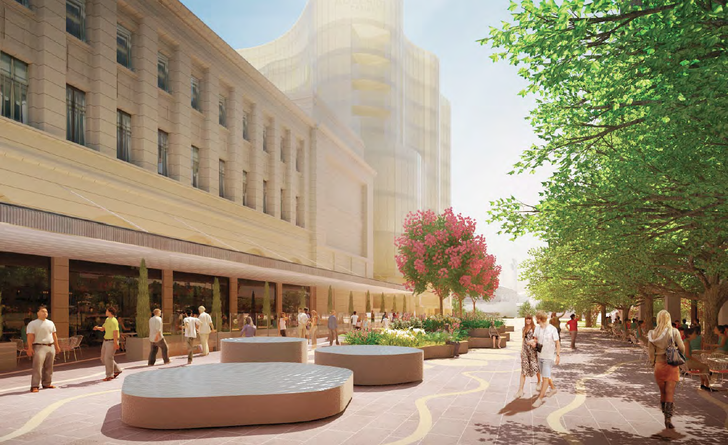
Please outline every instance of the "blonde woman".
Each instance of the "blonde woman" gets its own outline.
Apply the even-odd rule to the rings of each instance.
[[[534,338],[535,324],[532,315],[525,316],[525,324],[522,332],[523,340],[521,355],[521,373],[519,389],[515,397],[517,399],[523,396],[523,391],[525,383],[527,377],[537,376],[539,392],[541,388],[541,377],[538,363],[538,359],[536,349],[532,344]]]
[[[318,314],[316,310],[311,310],[311,317],[310,322],[311,326],[309,332],[309,338],[313,347],[316,348],[317,344],[317,337],[316,337],[319,318]]]
[[[666,357],[666,350],[671,343],[675,345],[684,355],[685,347],[678,330],[672,327],[671,315],[665,310],[661,310],[657,316],[657,326],[648,333],[648,345],[649,357],[654,369],[655,379],[660,391],[661,397],[661,405],[664,416],[665,426],[669,429],[675,429],[671,421],[674,411],[674,394],[675,388],[679,380],[679,367],[668,364]]]

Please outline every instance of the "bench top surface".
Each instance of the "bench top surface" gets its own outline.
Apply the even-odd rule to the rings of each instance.
[[[229,363],[198,365],[169,369],[148,371],[130,375],[123,381],[122,394],[148,398],[199,398],[256,395],[291,394],[322,391],[342,386],[352,375],[352,371],[343,368],[295,363]]]
[[[237,344],[241,343],[245,344],[274,343],[307,343],[307,339],[303,338],[293,337],[237,337],[224,339],[222,341],[223,344]]]
[[[323,347],[316,350],[316,353],[361,356],[386,356],[412,354],[422,354],[422,350],[415,348],[396,346],[368,345],[348,345],[346,346],[337,346]]]

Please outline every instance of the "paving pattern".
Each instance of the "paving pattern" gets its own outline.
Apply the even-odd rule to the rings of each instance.
[[[119,360],[124,371],[120,378],[111,382],[102,382],[103,369],[97,360],[57,368],[54,379],[58,389],[29,393],[29,372],[0,375],[0,442],[71,444],[133,443],[194,444],[248,443],[253,444],[416,444],[654,444],[666,442],[695,445],[728,443],[728,392],[710,393],[698,390],[698,380],[683,379],[676,394],[675,432],[664,431],[659,404],[659,395],[650,370],[643,364],[639,349],[617,342],[598,332],[580,331],[576,352],[566,348],[562,354],[562,364],[555,368],[553,375],[559,391],[538,408],[532,407],[536,391],[535,378],[527,383],[524,398],[514,400],[520,376],[520,337],[517,326],[506,349],[498,350],[473,350],[457,359],[428,360],[425,365],[425,377],[422,382],[388,387],[355,387],[354,398],[344,413],[335,417],[301,424],[170,431],[151,431],[124,426],[120,420],[120,389],[124,377],[149,368],[142,362],[124,363],[123,355]],[[166,368],[185,366],[186,357],[174,357],[170,365],[156,366],[154,372],[164,373]],[[193,365],[219,362],[219,352],[206,357],[195,357]]]

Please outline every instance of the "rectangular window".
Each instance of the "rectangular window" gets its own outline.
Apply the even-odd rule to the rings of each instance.
[[[281,162],[285,163],[286,162],[285,155],[285,137],[282,137],[280,143],[280,158]]]
[[[85,4],[85,0],[66,0],[66,32],[83,41],[86,41]]]
[[[249,132],[249,114],[248,112],[244,112],[243,117],[243,139],[247,141],[250,141]]]
[[[131,116],[121,110],[117,110],[117,158],[127,162],[131,162]]]
[[[192,108],[201,112],[200,84],[200,80],[193,76],[191,78],[191,104]]]
[[[225,169],[226,165],[225,161],[221,160],[219,160],[219,196],[225,198],[226,195],[225,190]]]
[[[158,134],[158,173],[164,176],[168,176],[168,133],[167,133],[159,129]]]
[[[268,152],[268,128],[267,126],[263,128],[262,140],[263,144],[263,151]]]
[[[130,31],[121,25],[117,23],[117,63],[129,69],[132,69],[132,36]]]
[[[158,87],[166,92],[170,92],[169,66],[169,61],[167,57],[162,53],[158,53]]]
[[[27,64],[4,53],[0,52],[0,107],[1,115],[25,124],[28,122],[28,104],[27,100],[28,92],[28,66]]]
[[[286,220],[286,216],[284,210],[284,189],[280,189],[280,211],[281,219]]]
[[[199,177],[200,157],[199,148],[192,146],[192,186],[196,188],[200,187]]]
[[[244,206],[248,206],[248,173],[247,171],[243,171],[243,175],[242,179],[243,183],[242,197],[243,203]]]
[[[29,0],[17,0],[15,1],[24,6],[29,7]]]
[[[227,127],[226,100],[226,97],[225,97],[221,95],[219,99],[219,124],[224,127]]]
[[[295,165],[297,173],[302,171],[303,155],[303,142],[301,142],[298,147],[296,153],[296,158]]]
[[[303,214],[302,212],[303,210],[301,206],[300,197],[296,196],[295,200],[296,212],[296,225],[300,227],[303,227]]]
[[[268,182],[264,180],[263,183],[263,212],[267,214],[268,214]]]
[[[81,145],[85,145],[85,93],[67,84],[67,140]]]

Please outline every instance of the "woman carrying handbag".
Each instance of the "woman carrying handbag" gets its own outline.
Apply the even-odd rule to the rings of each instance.
[[[657,316],[657,327],[648,333],[648,347],[650,360],[654,368],[655,379],[661,393],[661,404],[666,428],[674,429],[671,419],[674,413],[674,392],[679,379],[679,366],[685,362],[684,355],[685,347],[678,330],[673,328],[670,313],[663,309]]]

